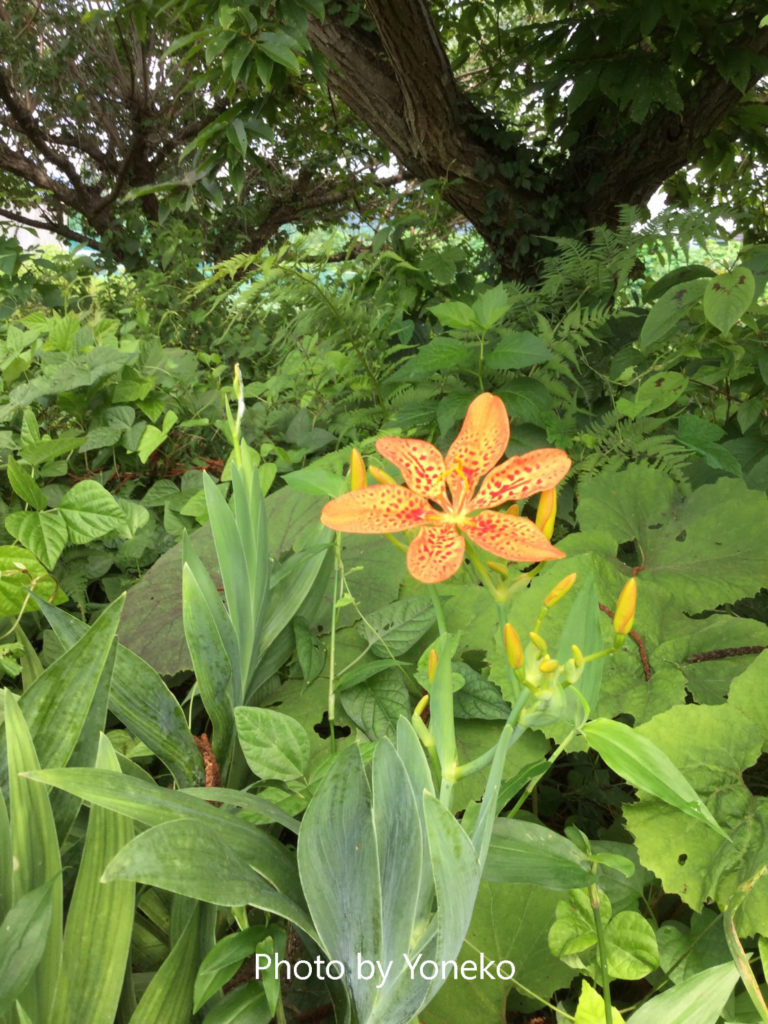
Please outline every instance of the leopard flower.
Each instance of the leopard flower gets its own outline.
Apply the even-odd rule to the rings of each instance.
[[[565,557],[529,519],[499,511],[498,507],[553,488],[566,474],[572,463],[566,453],[558,449],[541,449],[497,463],[505,452],[510,434],[509,421],[502,400],[486,392],[471,402],[461,430],[444,458],[433,445],[423,440],[388,437],[377,440],[377,451],[400,470],[405,485],[383,484],[352,491],[328,502],[321,512],[322,523],[335,530],[360,534],[393,533],[414,528],[420,530],[407,548],[407,567],[412,576],[424,583],[438,583],[455,574],[463,563],[466,537],[483,550],[503,559],[528,563]]]

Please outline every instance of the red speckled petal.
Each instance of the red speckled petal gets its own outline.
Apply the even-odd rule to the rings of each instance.
[[[462,565],[465,548],[465,541],[452,524],[424,527],[410,544],[407,554],[407,567],[412,576],[420,582],[431,584],[444,581],[456,573]]]
[[[551,489],[563,479],[571,465],[571,460],[565,452],[559,449],[539,449],[507,460],[490,472],[484,480],[472,503],[473,509],[491,508],[509,501],[517,501],[542,491]]]
[[[326,504],[322,509],[321,518],[323,524],[337,531],[364,534],[388,533],[401,531],[422,525],[426,514],[434,511],[425,499],[402,486],[378,485],[346,493]]]
[[[469,520],[463,527],[464,533],[478,546],[495,555],[509,561],[529,563],[562,558],[566,555],[550,544],[542,532],[528,519],[496,511],[484,511]]]
[[[439,499],[444,491],[445,481],[445,466],[443,458],[439,451],[430,443],[422,440],[385,437],[376,442],[377,451],[401,471],[405,484],[419,495],[434,500]]]
[[[467,481],[469,493],[473,493],[478,482],[502,457],[508,444],[510,431],[508,418],[503,402],[499,397],[484,393],[471,402],[460,432],[447,454],[445,461],[448,472],[459,467]],[[457,499],[462,489],[462,483],[456,473],[452,473],[448,481],[452,496]]]

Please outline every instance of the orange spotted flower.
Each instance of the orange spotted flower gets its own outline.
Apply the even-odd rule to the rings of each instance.
[[[390,533],[419,528],[407,551],[407,568],[418,581],[431,584],[446,580],[462,567],[466,536],[479,547],[502,559],[528,563],[565,557],[530,520],[494,509],[552,488],[566,475],[572,460],[560,449],[540,449],[496,464],[505,452],[510,434],[509,421],[502,400],[486,392],[472,401],[460,432],[444,459],[434,445],[422,440],[386,437],[375,442],[379,453],[399,468],[406,486],[384,484],[351,491],[325,504],[321,514],[322,523],[337,531],[365,534]]]

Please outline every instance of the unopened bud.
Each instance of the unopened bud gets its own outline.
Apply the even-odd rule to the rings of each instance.
[[[576,581],[577,577],[577,573],[572,573],[560,581],[549,593],[545,598],[543,603],[546,608],[551,608],[566,595]]]
[[[380,484],[389,485],[396,485],[396,482],[392,476],[382,469],[375,466],[371,465],[368,470],[373,478]]]
[[[433,683],[438,663],[438,656],[436,651],[433,647],[430,651],[428,659],[428,677],[430,685]]]
[[[624,586],[617,602],[615,614],[613,620],[613,627],[616,634],[620,636],[624,636],[631,632],[635,614],[637,595],[637,583],[635,577],[631,577]]]
[[[581,668],[585,661],[584,656],[582,652],[578,646],[574,644],[575,645],[571,645],[571,649],[575,665],[577,668]]]
[[[530,639],[539,650],[543,653],[547,653],[547,645],[545,640],[537,633],[532,631],[528,634]]]
[[[353,447],[350,458],[350,490],[353,491],[367,487],[367,480],[365,462],[357,449]]]
[[[519,503],[513,503],[507,510],[507,515],[520,516],[519,507]]]
[[[504,643],[507,660],[511,668],[516,669],[521,668],[524,662],[524,658],[523,651],[519,636],[513,626],[507,622],[504,628]]]
[[[548,540],[552,537],[555,522],[557,503],[555,489],[541,491],[536,515],[535,524]]]
[[[548,657],[541,660],[538,667],[541,672],[548,673],[555,671],[559,667],[559,663],[553,659]]]

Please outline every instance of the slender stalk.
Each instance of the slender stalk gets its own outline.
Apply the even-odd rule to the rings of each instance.
[[[725,936],[732,958],[751,1001],[758,1013],[763,1024],[768,1024],[768,1008],[746,953],[740,941],[734,919],[736,912],[746,897],[751,891],[758,880],[768,873],[768,865],[764,865],[754,876],[740,886],[736,896],[731,905],[726,908],[723,916]]]
[[[514,817],[520,808],[525,802],[536,786],[550,769],[565,750],[567,746],[579,730],[573,728],[547,759],[548,763],[547,768],[527,783],[522,793],[509,812],[507,817]]]
[[[601,971],[605,1020],[606,1024],[612,1024],[613,1016],[610,989],[610,977],[607,964],[607,949],[604,930],[601,919],[599,901],[599,888],[595,882],[588,889],[590,902],[592,909],[597,937],[598,955]]]
[[[340,585],[340,576],[339,567],[341,556],[341,535],[337,533],[334,540],[335,549],[334,572],[332,595],[331,633],[329,647],[328,717],[330,734],[330,748],[332,753],[336,752],[335,720],[335,677],[336,639],[339,589]]]
[[[444,614],[437,590],[437,586],[434,584],[428,586],[429,593],[434,607],[438,628],[440,635],[445,635],[447,631]]]

